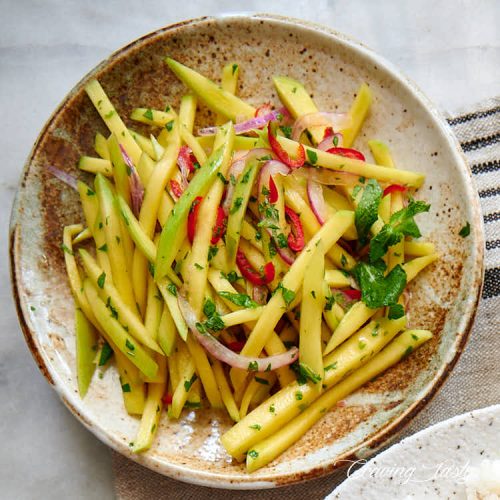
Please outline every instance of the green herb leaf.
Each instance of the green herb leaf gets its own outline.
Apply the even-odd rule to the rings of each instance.
[[[469,222],[467,221],[466,225],[460,229],[459,234],[462,238],[464,238],[470,235],[470,231],[471,227]]]
[[[63,243],[61,246],[62,250],[66,253],[70,255],[74,255],[74,253],[68,246]]]
[[[195,268],[199,270],[203,270],[204,268],[203,266],[198,263],[194,263]]]
[[[106,243],[101,246],[99,247],[98,248],[99,251],[107,252],[108,248]]]
[[[220,249],[216,246],[211,246],[209,247],[208,258],[209,263],[217,254],[219,250]]]
[[[254,379],[257,383],[264,385],[269,385],[269,381],[266,379],[265,379],[255,376]]]
[[[249,428],[256,430],[261,430],[261,425],[257,424],[252,424],[254,425],[249,426]]]
[[[113,350],[107,342],[104,342],[103,346],[102,346],[98,362],[98,366],[104,366],[109,361],[113,354]]]
[[[235,271],[231,271],[228,273],[227,274],[222,271],[221,272],[221,277],[225,279],[231,283],[231,284],[236,282],[237,280],[242,279],[242,277],[238,275]]]
[[[400,304],[395,304],[390,306],[388,314],[388,318],[392,320],[398,319],[404,316],[405,312],[403,306]]]
[[[143,116],[147,119],[152,121],[153,119],[153,113],[151,109],[147,109],[143,114]]]
[[[387,251],[389,246],[392,246],[399,242],[405,236],[410,236],[416,238],[422,236],[414,218],[417,214],[429,211],[430,205],[421,201],[411,200],[407,207],[393,214],[390,218],[389,223],[384,225],[380,232],[370,241],[370,261],[374,262],[381,258]]]
[[[288,126],[280,126],[279,128],[283,133],[286,138],[291,139],[292,135],[292,127]]]
[[[406,273],[400,265],[395,266],[388,275],[384,276],[385,267],[384,261],[380,260],[373,264],[361,262],[354,268],[354,274],[362,292],[362,300],[368,307],[373,309],[385,306],[396,304],[399,297],[405,288],[407,280]]]
[[[225,185],[229,184],[229,182],[224,176],[221,172],[217,172],[217,176],[222,182]]]
[[[216,312],[216,306],[214,302],[210,299],[206,299],[203,306],[203,311],[205,315],[209,318],[215,314]]]
[[[257,451],[255,450],[251,450],[249,451],[248,452],[248,456],[249,456],[254,459],[258,458],[259,455]]]
[[[127,383],[122,385],[122,391],[125,393],[131,392],[131,389],[130,384]]]
[[[276,289],[275,293],[281,290],[282,295],[285,303],[287,307],[292,303],[295,298],[296,295],[294,291],[289,289],[285,288],[281,282]]]
[[[168,283],[166,287],[169,293],[174,296],[176,297],[177,295],[177,290],[176,286],[172,283]]]
[[[135,349],[135,345],[132,343],[127,339],[126,338],[126,342],[125,344],[126,348],[130,350],[130,351],[134,351]]]
[[[106,273],[103,271],[101,275],[100,274],[97,280],[97,284],[101,290],[104,286],[106,277]]]
[[[243,198],[241,197],[237,197],[233,202],[230,212],[231,215],[236,213],[240,208],[241,207],[243,202]]]
[[[190,389],[193,384],[197,379],[198,377],[196,373],[194,373],[189,381],[188,380],[184,381],[184,387],[186,392],[189,392]]]
[[[332,295],[325,297],[326,299],[326,301],[324,309],[327,311],[333,310],[332,309],[332,308],[335,302],[334,296]]]
[[[249,362],[248,367],[248,371],[257,371],[258,369],[258,365],[257,361],[251,361],[253,362]]]
[[[371,227],[378,217],[378,209],[382,195],[382,190],[376,180],[370,179],[365,187],[362,195],[355,212],[355,224],[360,244],[363,245],[367,242],[367,237]]]
[[[255,308],[259,305],[254,301],[247,295],[242,293],[234,293],[223,291],[217,292],[221,297],[226,299],[239,306],[247,308]]]
[[[168,132],[170,132],[172,129],[174,124],[174,120],[171,120],[165,124],[165,127]]]
[[[307,153],[308,161],[311,165],[315,165],[317,161],[317,153],[309,149],[307,149]]]
[[[234,63],[232,66],[232,75],[235,75],[233,74],[237,71],[238,67],[238,64]]]

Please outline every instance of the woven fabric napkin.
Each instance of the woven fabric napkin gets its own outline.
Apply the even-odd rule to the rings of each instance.
[[[469,162],[480,197],[486,238],[485,277],[483,292],[475,324],[466,349],[443,388],[424,410],[418,414],[398,439],[414,433],[435,423],[470,410],[481,408],[500,402],[500,366],[498,359],[500,351],[500,125],[500,96],[468,110],[463,111],[447,119],[459,140]],[[328,476],[302,484],[273,490],[245,491],[230,491],[190,485],[162,476],[143,467],[114,452],[113,461],[116,495],[119,500],[144,500],[153,498],[173,500],[226,499],[300,499],[316,500],[324,497],[346,478],[346,470],[340,470]]]

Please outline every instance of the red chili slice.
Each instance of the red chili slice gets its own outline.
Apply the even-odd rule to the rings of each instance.
[[[245,346],[245,342],[243,341],[234,341],[229,343],[228,342],[227,346],[231,351],[239,353],[243,348]]]
[[[173,399],[173,395],[169,393],[165,393],[163,397],[162,398],[162,402],[166,405],[168,405],[172,403]]]
[[[269,179],[269,196],[268,198],[270,203],[276,203],[278,199],[278,191],[276,185],[272,176],[270,176]]]
[[[329,153],[341,156],[359,160],[365,161],[365,156],[360,152],[354,149],[349,148],[335,147],[327,150],[327,153]]]
[[[327,139],[328,138],[333,136],[334,134],[333,128],[331,127],[326,127],[324,133],[323,140]]]
[[[185,145],[180,148],[178,156],[178,161],[183,163],[187,168],[189,172],[193,172],[195,170],[194,163],[192,157],[191,149],[187,146]]]
[[[384,197],[394,192],[404,192],[408,189],[406,187],[398,184],[394,184],[385,188],[383,192],[383,197]]]
[[[302,144],[299,145],[297,153],[297,157],[294,161],[283,148],[276,137],[275,132],[276,125],[271,123],[270,123],[268,127],[268,139],[271,147],[273,151],[281,162],[292,168],[297,168],[303,166],[305,162],[305,157],[306,157],[304,148]]]
[[[213,245],[217,244],[224,234],[226,230],[226,221],[227,221],[225,213],[223,209],[219,205],[217,213],[217,216],[212,236],[211,243]]]
[[[187,228],[187,233],[189,241],[192,243],[194,239],[196,228],[197,219],[200,206],[200,204],[203,198],[199,196],[194,200],[188,215]]]
[[[354,289],[346,289],[342,291],[346,297],[352,300],[360,300],[361,298],[361,291]]]
[[[258,107],[257,108],[254,116],[257,117],[264,116],[268,114],[272,111],[272,106],[270,102],[267,102]]]
[[[267,262],[263,268],[263,275],[254,270],[250,263],[244,254],[238,249],[236,257],[236,263],[243,277],[255,285],[266,285],[274,279],[275,275],[275,268],[272,262]]]
[[[290,221],[291,227],[291,231],[288,237],[288,245],[290,249],[296,252],[300,252],[304,248],[305,244],[303,228],[299,216],[290,208],[285,205],[285,213]]]
[[[179,198],[182,196],[183,192],[183,191],[180,185],[176,180],[172,179],[171,181],[170,179],[170,186],[173,193],[175,197]]]

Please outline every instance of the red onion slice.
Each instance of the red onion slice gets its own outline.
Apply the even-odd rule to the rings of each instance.
[[[234,124],[234,129],[236,134],[242,134],[250,131],[256,129],[260,129],[267,125],[270,121],[274,121],[287,114],[287,110],[284,108],[280,108],[282,109],[272,111],[264,115],[258,116],[240,123]],[[218,127],[207,127],[205,128],[199,129],[198,134],[201,136],[209,136],[217,134]]]
[[[270,177],[279,174],[284,175],[288,175],[290,172],[290,167],[281,162],[277,160],[270,160],[265,163],[260,172],[258,185],[259,193],[261,193],[264,186],[269,190]]]
[[[318,113],[312,113],[306,114],[297,119],[292,130],[292,138],[294,141],[298,141],[303,132],[310,127],[319,126],[329,126],[336,130],[343,129],[349,127],[352,121],[351,116],[347,113],[316,112]]]
[[[310,205],[319,223],[322,225],[325,223],[328,218],[328,211],[324,197],[322,185],[314,180],[308,179],[307,186],[307,192]]]
[[[257,304],[262,305],[266,304],[267,294],[268,296],[268,290],[266,286],[260,285],[255,285],[253,286],[252,297],[253,299]]]
[[[190,165],[186,159],[186,154],[189,155],[191,154],[191,149],[184,145],[180,149],[184,151],[180,151],[177,160],[177,164],[179,168],[181,176],[181,186],[184,191],[188,185],[188,177],[191,171]]]
[[[317,149],[324,151],[326,151],[334,147],[342,147],[343,143],[343,134],[339,133],[336,133],[324,139],[317,145]]]
[[[230,350],[209,333],[201,333],[196,326],[198,322],[196,315],[185,297],[180,293],[178,293],[178,303],[182,314],[189,328],[197,340],[207,352],[217,359],[233,367],[249,371],[254,371],[261,372],[275,370],[281,367],[289,365],[299,358],[299,351],[296,347],[292,347],[291,349],[284,353],[272,356],[259,358],[257,357],[249,357],[238,354]]]
[[[77,191],[77,179],[73,176],[51,165],[46,168],[52,175],[73,189]]]
[[[129,183],[131,202],[131,208],[135,216],[138,217],[140,212],[144,196],[144,188],[140,178],[134,165],[130,157],[121,143],[119,145],[120,150],[125,163],[130,170],[129,177]]]
[[[278,254],[283,260],[283,261],[289,265],[293,264],[296,258],[294,253],[288,247],[284,248],[280,248],[276,243],[276,249]]]

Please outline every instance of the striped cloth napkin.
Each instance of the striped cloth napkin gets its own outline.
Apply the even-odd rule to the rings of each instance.
[[[448,122],[458,138],[471,168],[480,197],[486,238],[485,275],[482,297],[475,324],[466,349],[444,386],[424,410],[419,413],[399,437],[401,439],[433,424],[459,414],[500,402],[500,365],[497,360],[500,350],[500,123],[500,96],[448,118]],[[173,500],[232,499],[258,500],[301,499],[305,498],[312,500],[322,499],[346,478],[346,470],[340,470],[326,477],[298,485],[271,490],[247,491],[229,491],[190,485],[164,477],[141,466],[114,452],[113,461],[116,495],[119,500],[148,500],[152,498]]]

